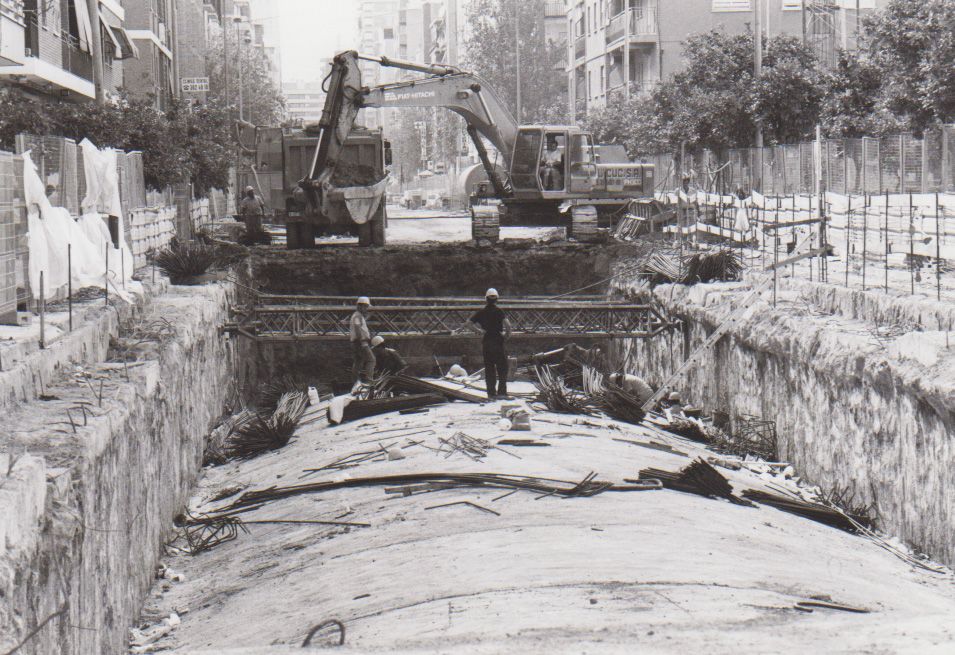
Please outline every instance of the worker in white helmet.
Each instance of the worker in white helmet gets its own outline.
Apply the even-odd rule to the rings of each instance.
[[[470,319],[470,324],[479,329],[483,336],[483,353],[487,394],[489,399],[507,398],[508,361],[505,345],[511,334],[511,327],[503,311],[497,305],[499,295],[496,289],[490,287],[485,294],[486,302],[485,307],[474,314]]]
[[[377,375],[397,375],[407,367],[407,363],[396,350],[385,345],[385,339],[379,335],[375,335],[371,341],[372,351],[375,357],[376,366],[375,370]]]
[[[371,305],[369,297],[364,296],[357,298],[356,309],[350,319],[350,339],[353,351],[353,376],[357,382],[370,383],[374,377],[375,365],[375,356],[372,349],[371,342],[372,338],[367,323],[367,318]]]

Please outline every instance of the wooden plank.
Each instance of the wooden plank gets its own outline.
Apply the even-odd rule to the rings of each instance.
[[[440,394],[449,399],[458,400],[475,403],[486,403],[487,399],[483,397],[463,391],[450,388],[415,377],[401,374],[391,378],[391,387],[397,391],[404,391],[422,393],[433,393]]]

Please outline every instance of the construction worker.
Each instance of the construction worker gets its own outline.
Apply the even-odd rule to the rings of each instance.
[[[397,351],[384,345],[385,341],[380,335],[376,335],[371,341],[372,351],[375,357],[376,366],[375,369],[377,375],[396,375],[406,368],[407,364]]]
[[[638,400],[640,405],[644,404],[654,395],[654,391],[644,379],[636,375],[620,373],[610,375],[610,382],[619,387],[625,392]]]
[[[245,190],[244,195],[238,206],[238,213],[245,223],[247,231],[252,232],[262,230],[262,218],[266,211],[264,202],[256,195],[253,186],[247,186]]]
[[[356,381],[356,385],[361,382],[370,383],[374,377],[376,359],[371,346],[371,337],[367,322],[367,316],[369,312],[371,303],[368,297],[362,296],[357,299],[356,308],[350,319],[350,339],[353,351],[353,377]]]
[[[555,135],[549,135],[547,139],[547,146],[540,161],[540,172],[542,185],[545,190],[559,190],[563,188],[563,153],[559,147],[557,139]]]
[[[497,289],[491,288],[486,291],[486,306],[474,314],[470,319],[470,324],[481,331],[483,338],[483,353],[487,394],[489,399],[507,398],[507,386],[508,364],[505,346],[506,341],[511,335],[511,327],[504,313],[497,305],[499,297]]]

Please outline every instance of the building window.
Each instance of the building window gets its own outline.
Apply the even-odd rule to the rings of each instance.
[[[750,12],[752,9],[750,0],[712,0],[712,12],[716,13],[731,12]]]
[[[600,69],[601,85],[601,93],[604,93],[606,89],[606,85],[605,66],[601,65]]]

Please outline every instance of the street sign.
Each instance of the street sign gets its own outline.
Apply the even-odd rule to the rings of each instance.
[[[194,78],[181,78],[181,88],[183,92],[209,92],[209,77],[196,77]]]

